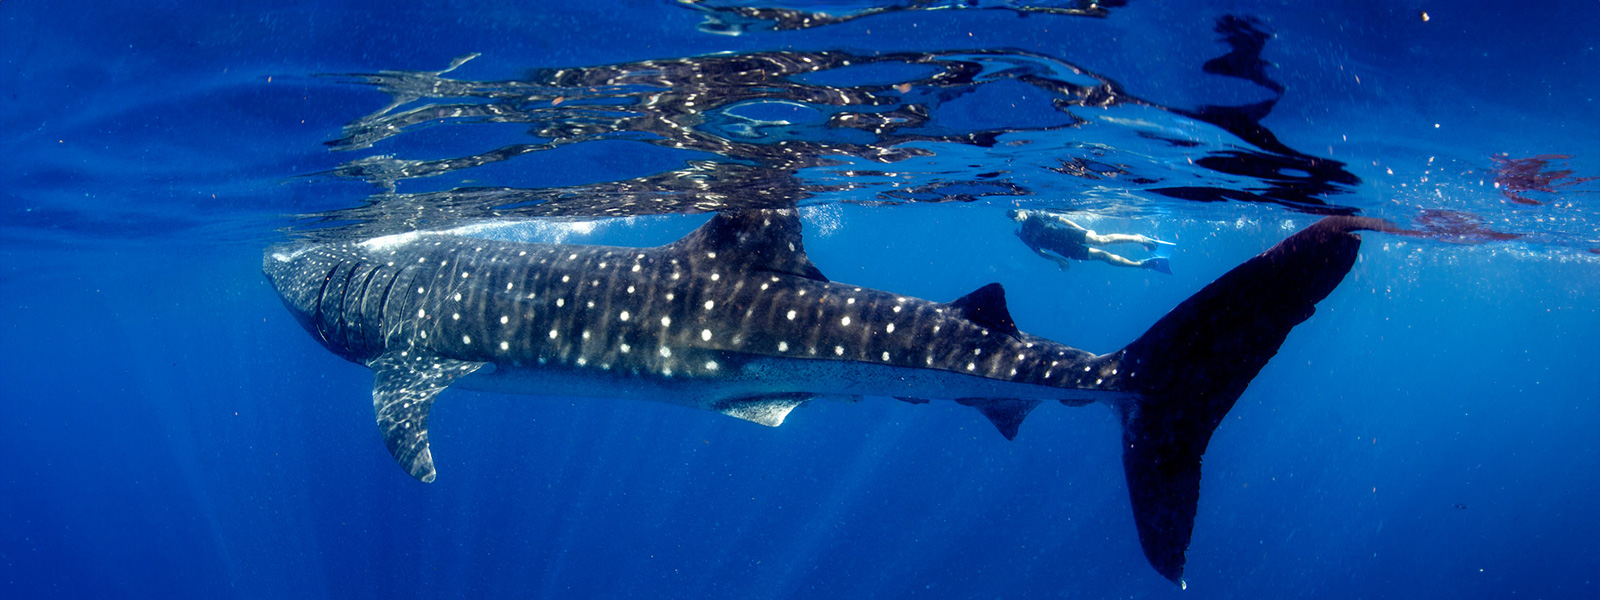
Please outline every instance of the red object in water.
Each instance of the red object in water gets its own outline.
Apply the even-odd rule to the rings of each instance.
[[[1561,161],[1571,158],[1571,155],[1550,154],[1518,159],[1509,158],[1508,153],[1490,156],[1494,164],[1494,182],[1508,200],[1517,204],[1538,205],[1543,203],[1526,196],[1524,192],[1533,191],[1553,193],[1558,189],[1597,179],[1596,177],[1572,177],[1573,171],[1569,169],[1553,170],[1546,170],[1552,161]]]
[[[1520,234],[1495,231],[1485,226],[1483,218],[1474,214],[1460,211],[1437,209],[1425,209],[1414,221],[1419,228],[1413,235],[1454,243],[1476,244],[1494,241],[1506,241],[1524,237]]]

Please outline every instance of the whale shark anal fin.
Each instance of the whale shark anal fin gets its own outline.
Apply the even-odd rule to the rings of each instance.
[[[463,361],[419,354],[413,348],[406,351],[390,350],[367,364],[374,372],[373,398],[376,420],[387,448],[402,468],[415,478],[424,482],[433,482],[436,474],[428,441],[427,421],[434,397],[456,380],[481,368],[486,363]]]

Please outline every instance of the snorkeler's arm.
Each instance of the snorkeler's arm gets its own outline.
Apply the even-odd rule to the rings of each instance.
[[[1042,213],[1051,220],[1060,225],[1077,230],[1086,230],[1086,228],[1076,223],[1069,219],[1064,215],[1052,213]]]
[[[1057,253],[1046,249],[1035,249],[1036,253],[1045,258],[1053,261],[1057,263],[1060,270],[1066,270],[1071,266],[1071,261]]]

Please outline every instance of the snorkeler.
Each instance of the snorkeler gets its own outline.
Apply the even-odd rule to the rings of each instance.
[[[1008,217],[1022,224],[1016,235],[1037,254],[1056,262],[1064,271],[1070,264],[1068,259],[1083,260],[1097,260],[1116,266],[1146,268],[1171,275],[1169,259],[1162,257],[1153,257],[1137,261],[1090,246],[1129,243],[1141,244],[1147,250],[1154,250],[1158,245],[1171,243],[1137,234],[1098,234],[1073,222],[1060,214],[1036,210],[1015,209],[1008,211]]]

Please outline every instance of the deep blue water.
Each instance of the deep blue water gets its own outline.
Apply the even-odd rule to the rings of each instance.
[[[1150,3],[1133,0],[1100,18],[1008,10],[1023,3],[978,2],[975,9],[890,12],[819,27],[722,35],[700,28],[708,13],[667,2],[544,3],[535,8],[454,3],[89,3],[6,2],[0,9],[0,475],[0,598],[601,598],[958,598],[1131,597],[1588,598],[1600,594],[1600,368],[1600,181],[1600,115],[1594,2],[1537,10],[1499,3],[1337,3],[1299,8],[1273,3]],[[1099,353],[1117,349],[1210,280],[1328,210],[1352,210],[1431,232],[1433,240],[1369,233],[1355,269],[1252,384],[1211,442],[1183,593],[1150,569],[1139,549],[1120,466],[1117,421],[1102,407],[1041,406],[1009,443],[971,409],[951,403],[811,402],[777,429],[651,402],[542,399],[448,390],[432,412],[438,482],[421,485],[396,468],[372,425],[369,370],[333,357],[293,321],[260,273],[261,249],[291,233],[328,232],[392,204],[369,184],[323,173],[365,156],[437,161],[550,138],[529,135],[530,122],[432,122],[351,152],[325,146],[390,98],[349,73],[441,70],[463,55],[482,53],[448,75],[460,81],[514,82],[530,71],[769,51],[940,54],[996,51],[1034,75],[1061,61],[1142,100],[1081,130],[1103,163],[1126,168],[1123,177],[1064,175],[1062,131],[1029,129],[1060,115],[1020,78],[942,101],[926,136],[1007,130],[992,146],[951,138],[886,141],[888,148],[927,148],[929,156],[883,164],[800,167],[808,253],[829,279],[946,301],[998,280],[1021,329]],[[1278,97],[1259,83],[1203,73],[1201,63],[1229,52],[1213,29],[1224,14],[1250,17],[1269,33],[1264,73],[1284,90],[1261,124],[1297,156],[1339,162],[1357,181],[1281,202],[1254,178],[1198,170],[1160,136],[1223,139],[1194,111]],[[478,185],[561,191],[668,172],[719,153],[667,148],[640,135],[572,142],[432,178],[400,178],[400,193],[458,192]],[[1061,272],[1017,242],[1003,209],[1024,204],[1079,209],[1102,231],[1139,231],[1177,242],[1171,276],[1086,263]],[[811,108],[771,102],[706,125],[723,138],[851,141],[857,130],[823,127]],[[706,217],[667,215],[537,229],[568,241],[650,246],[674,240]],[[1574,174],[1513,198],[1499,154]],[[853,90],[923,75],[894,65],[811,82]],[[1151,190],[1179,185],[1259,192],[1255,200],[1197,203]],[[865,2],[766,2],[842,13]],[[740,129],[753,119],[796,123],[791,130]]]

